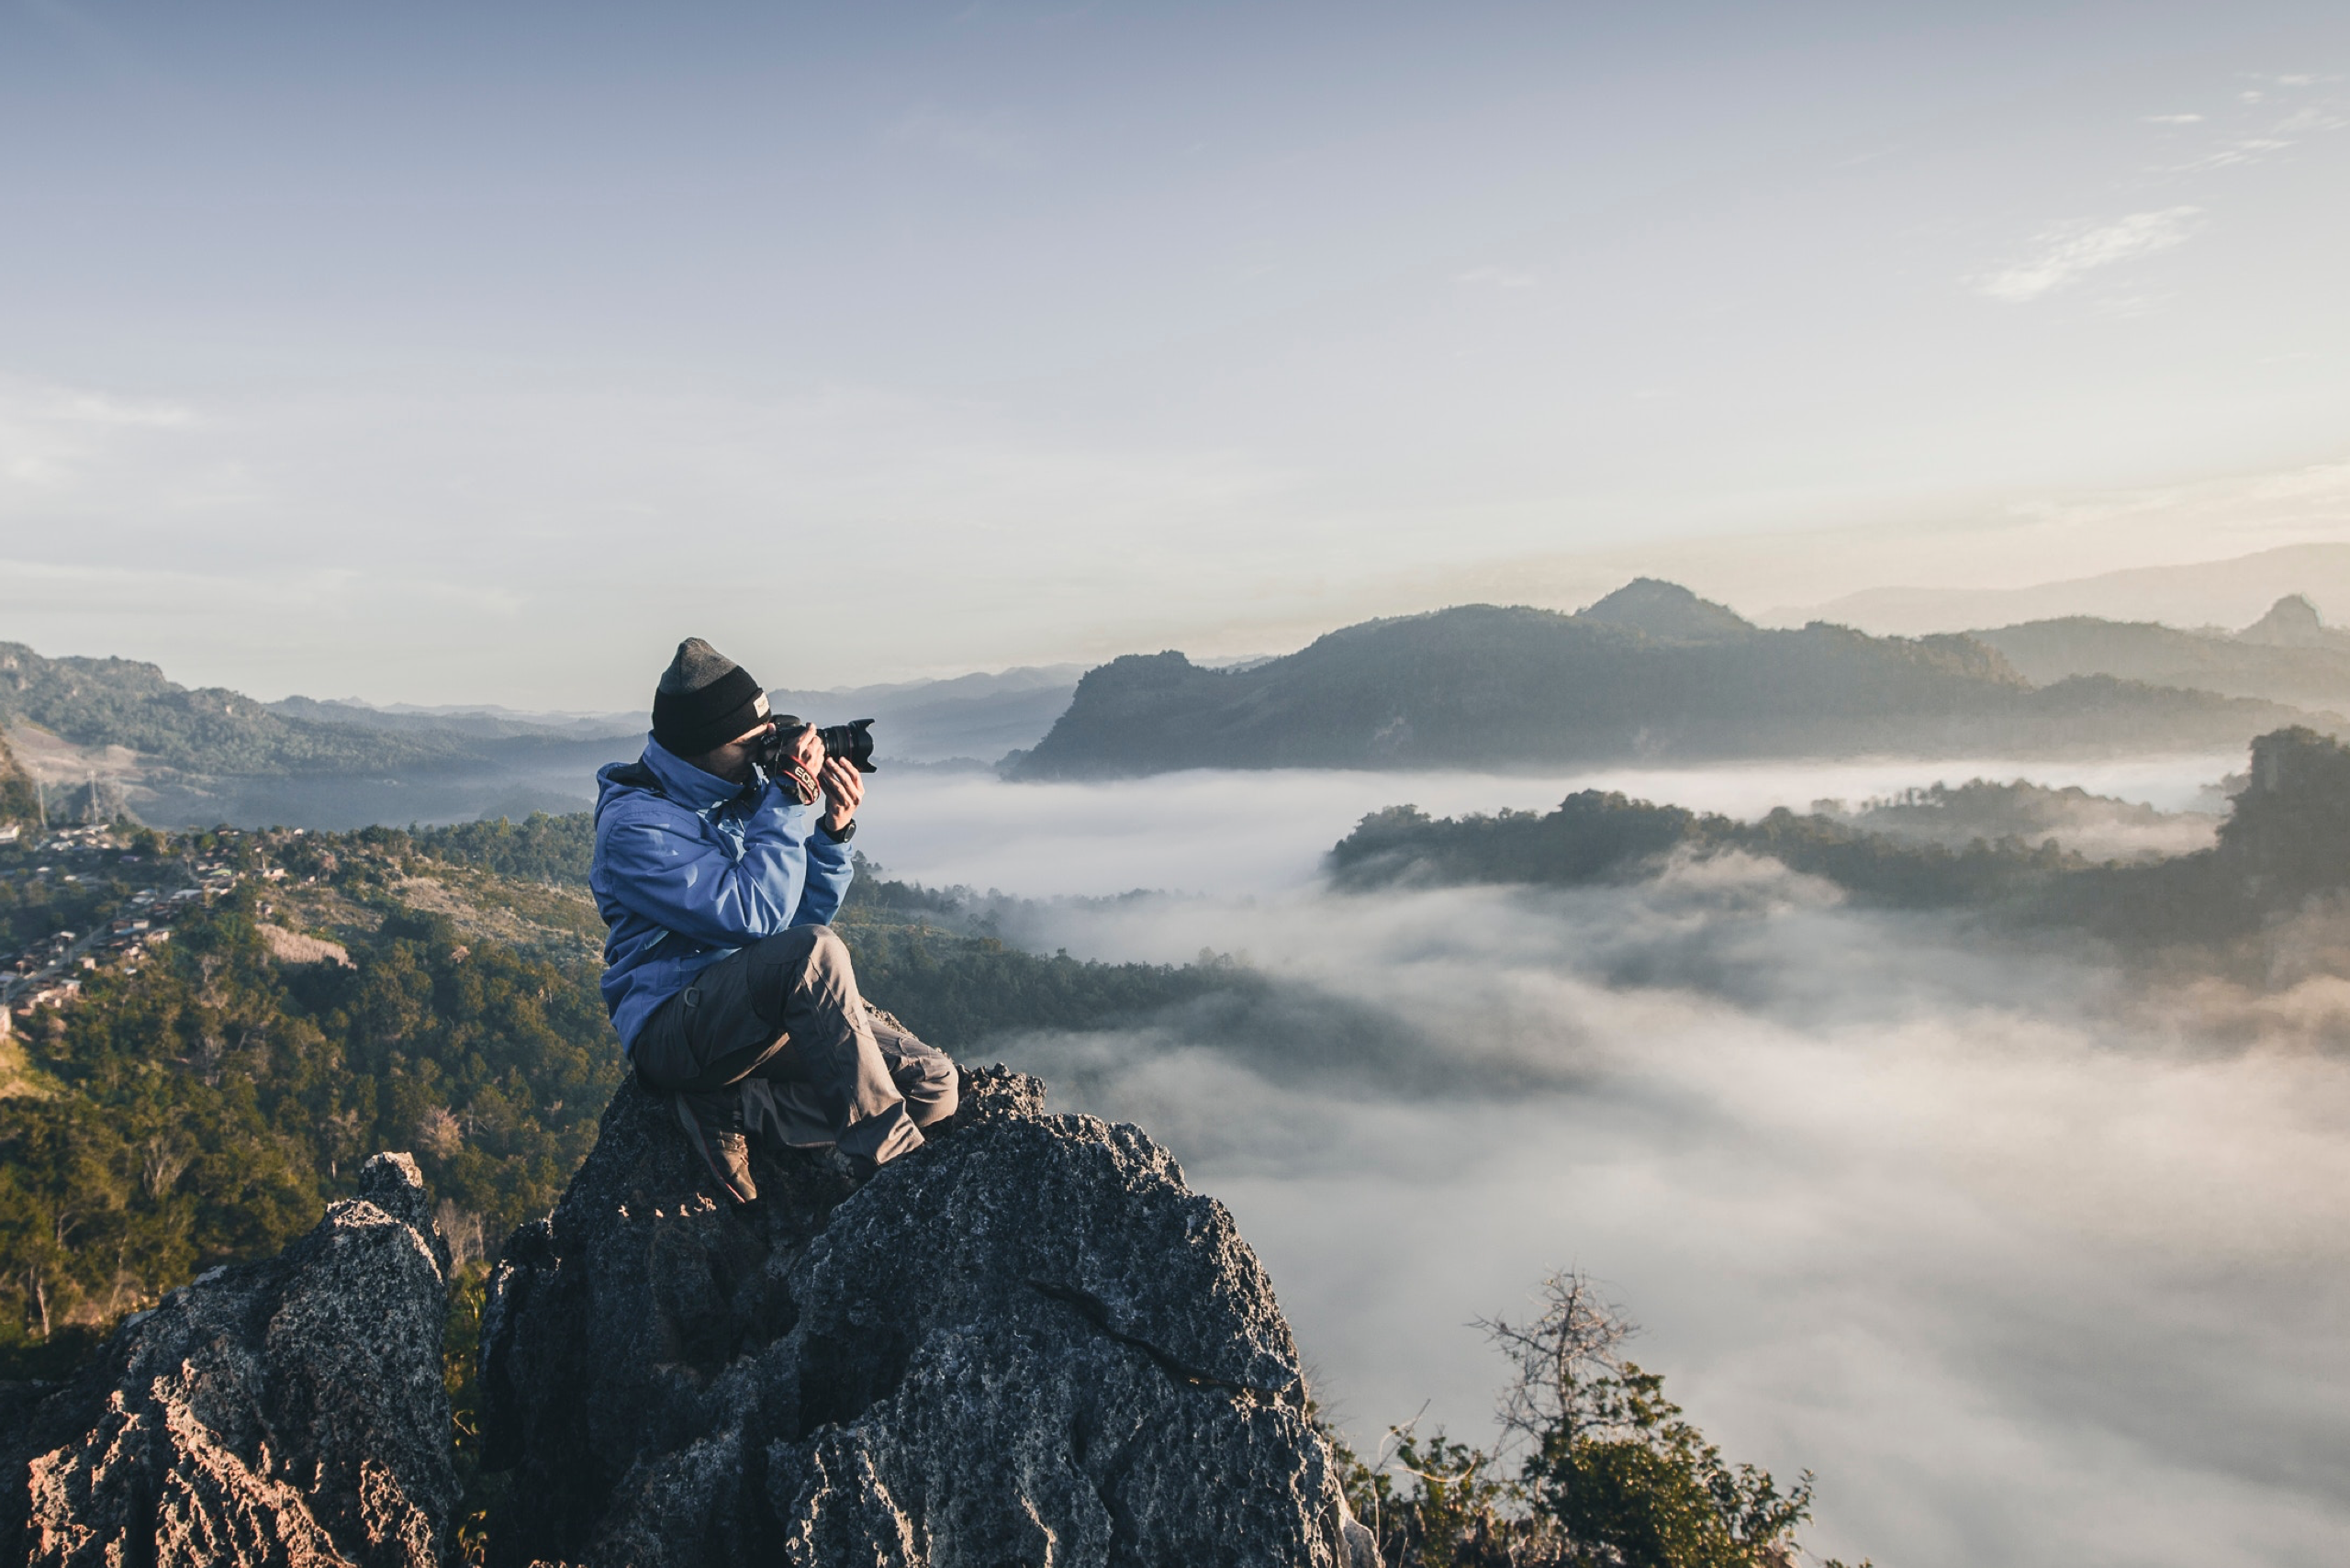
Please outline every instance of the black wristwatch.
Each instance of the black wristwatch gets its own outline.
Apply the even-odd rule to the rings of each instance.
[[[857,825],[856,820],[853,817],[837,830],[819,823],[819,827],[834,843],[846,844],[855,836]]]

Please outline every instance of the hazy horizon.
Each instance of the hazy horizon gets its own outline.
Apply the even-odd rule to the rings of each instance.
[[[2148,622],[2205,633],[2239,631],[2287,596],[2309,599],[2331,627],[2342,627],[2350,605],[2350,543],[2326,542],[2270,549],[2228,559],[2124,569],[2077,578],[1993,588],[1886,585],[1857,590],[1823,604],[1755,610],[1752,596],[1733,607],[1764,628],[1792,628],[1819,618],[1879,635],[1906,636],[1998,627],[2020,621],[2085,615],[2121,622]],[[622,718],[637,713],[621,691],[602,706],[528,709],[484,698],[425,703],[298,688],[283,691],[246,689],[242,694],[273,703],[295,699],[354,703],[392,713],[450,714],[486,712],[527,719]],[[986,682],[1016,676],[1076,677],[1091,666],[1082,661],[1049,661],[990,668],[949,665],[895,681],[848,681],[825,689],[772,683],[770,689],[785,694],[874,696],[961,682]],[[1483,602],[1577,610],[1633,579],[1620,572],[1586,600],[1543,604],[1544,593],[1497,594]],[[1209,667],[1253,663],[1297,651],[1304,643],[1235,654],[1180,649]],[[140,657],[120,652],[48,648],[27,643],[44,657]],[[755,641],[737,648],[746,663],[761,663],[771,649]],[[164,677],[189,688],[213,684],[162,666]],[[1428,613],[1471,602],[1465,599],[1400,613]],[[1339,628],[1335,624],[1306,632],[1305,642]],[[1138,644],[1118,653],[1159,652]],[[0,634],[17,630],[0,620]]]

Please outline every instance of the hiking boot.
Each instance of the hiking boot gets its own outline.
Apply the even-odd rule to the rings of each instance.
[[[689,1143],[727,1196],[739,1205],[755,1202],[758,1194],[750,1170],[748,1139],[742,1125],[740,1094],[732,1092],[720,1096],[700,1096],[679,1092],[673,1096],[676,1111]]]
[[[868,1158],[847,1154],[834,1146],[817,1151],[819,1167],[830,1177],[854,1187],[862,1185],[877,1173],[879,1165]]]

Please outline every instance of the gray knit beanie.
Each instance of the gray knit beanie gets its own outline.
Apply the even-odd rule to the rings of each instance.
[[[654,739],[673,755],[685,758],[702,755],[749,732],[767,718],[770,710],[763,689],[755,678],[704,640],[695,636],[681,643],[659,682],[653,705]]]

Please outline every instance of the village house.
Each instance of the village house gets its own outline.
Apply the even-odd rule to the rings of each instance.
[[[18,1000],[13,1010],[17,1018],[28,1020],[35,1012],[44,1007],[62,1009],[73,1005],[79,1001],[82,986],[80,980],[64,980],[37,989]]]

